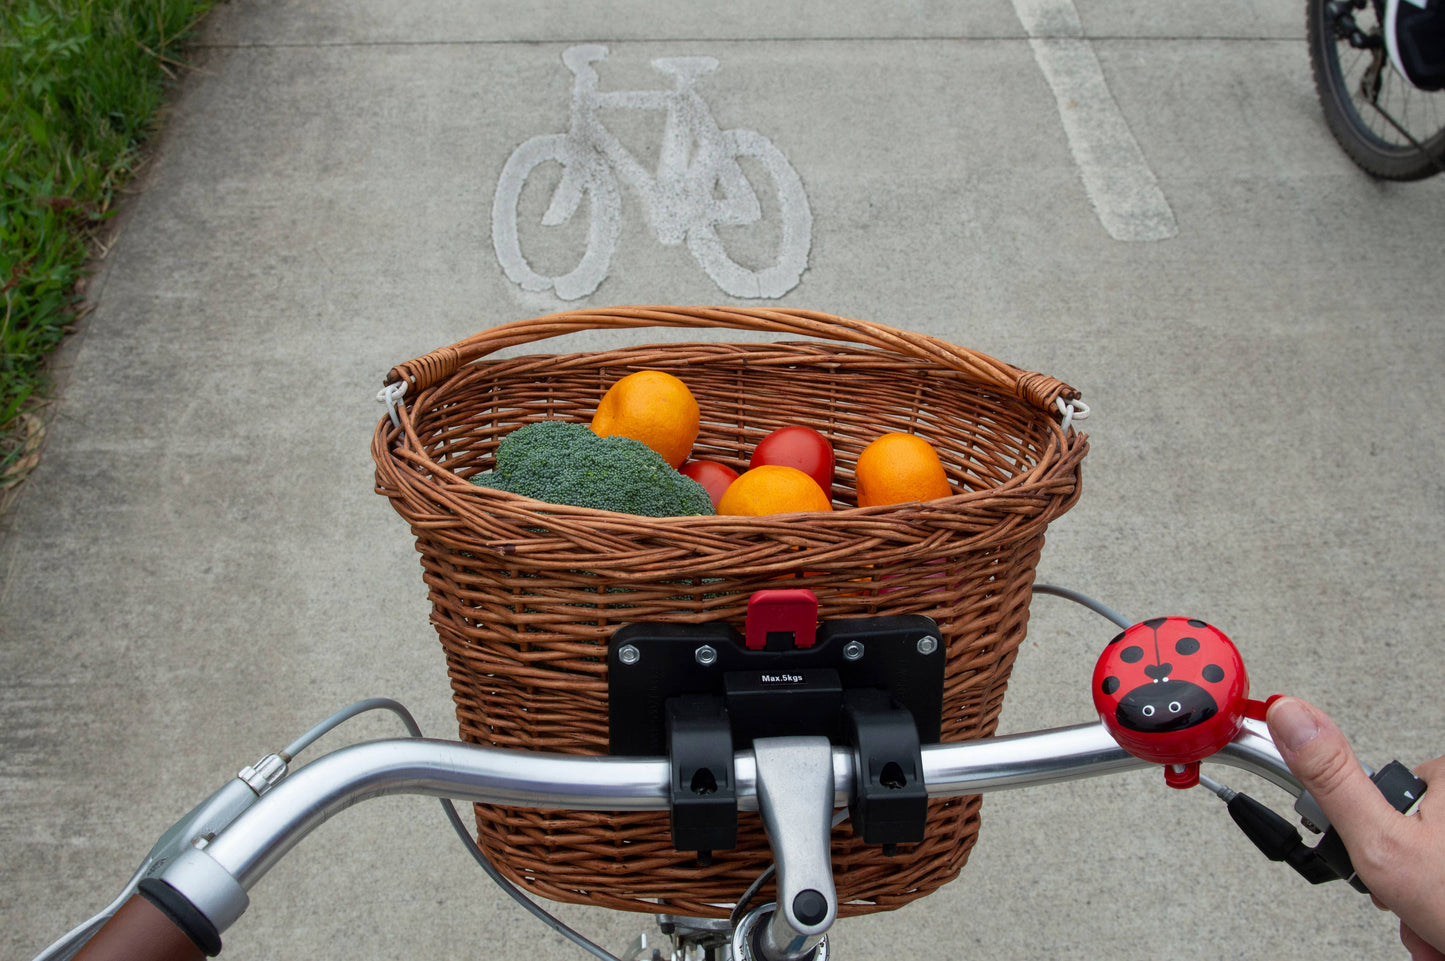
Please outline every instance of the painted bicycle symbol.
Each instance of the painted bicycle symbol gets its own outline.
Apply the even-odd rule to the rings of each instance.
[[[618,244],[621,222],[619,179],[637,191],[659,243],[672,246],[685,242],[694,259],[725,293],[740,298],[778,298],[796,286],[807,264],[813,220],[801,179],[779,148],[755,130],[721,129],[695,86],[698,79],[717,68],[718,60],[707,56],[653,59],[652,67],[676,79],[673,89],[599,92],[595,63],[607,58],[607,47],[581,44],[564,51],[563,62],[574,75],[570,128],[566,134],[539,135],[524,142],[510,155],[499,178],[492,209],[492,238],[498,260],[511,281],[530,291],[552,290],[563,300],[581,299],[596,290],[605,277]],[[539,222],[546,228],[568,223],[588,198],[586,249],[572,270],[551,277],[535,271],[522,253],[519,226],[523,187],[540,166],[551,163],[561,166],[560,179]],[[597,116],[602,109],[666,110],[660,151],[655,172],[649,173]],[[755,270],[732,259],[718,233],[718,227],[746,227],[762,223],[780,237],[774,263]],[[781,226],[764,223],[764,206],[739,160],[750,157],[771,181]]]

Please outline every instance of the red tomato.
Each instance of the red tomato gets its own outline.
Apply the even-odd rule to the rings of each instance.
[[[737,473],[723,464],[708,460],[692,460],[685,463],[679,468],[679,472],[702,485],[707,492],[715,510],[729,485],[739,477]]]
[[[831,495],[835,462],[833,450],[827,439],[816,430],[803,426],[789,426],[773,431],[756,446],[750,462],[750,468],[766,465],[786,466],[801,470],[815,480],[824,492]]]

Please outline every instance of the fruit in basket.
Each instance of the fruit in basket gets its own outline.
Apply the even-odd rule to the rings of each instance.
[[[813,479],[803,472],[794,468],[776,465],[764,465],[746,471],[728,487],[717,507],[717,514],[754,516],[805,511],[829,511],[833,508],[828,497]]]
[[[859,457],[854,471],[859,508],[927,500],[949,496],[954,493],[937,453],[929,443],[916,435],[895,432],[883,435],[867,446]]]
[[[639,441],[656,451],[675,469],[684,463],[699,432],[700,414],[699,406],[687,386],[677,377],[660,371],[646,370],[627,375],[610,387],[599,403],[591,423],[592,430],[601,437],[621,435]]]
[[[624,437],[600,437],[584,424],[559,421],[543,421],[521,426],[507,435],[496,450],[494,470],[471,477],[476,486],[522,495],[546,502],[655,517],[714,514],[712,502],[703,486],[679,473],[658,454],[639,441]]]
[[[807,473],[825,493],[832,489],[835,460],[832,446],[822,434],[810,427],[795,425],[773,430],[756,446],[750,461],[750,468],[766,465],[775,465],[792,467]]]
[[[715,509],[726,490],[739,475],[733,470],[725,465],[715,461],[703,459],[701,460],[689,460],[678,469],[681,474],[696,481],[706,489]]]

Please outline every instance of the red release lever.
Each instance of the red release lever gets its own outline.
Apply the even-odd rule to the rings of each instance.
[[[749,650],[809,648],[815,644],[818,613],[818,599],[812,591],[804,589],[779,589],[754,592],[749,599],[745,625],[745,643]]]

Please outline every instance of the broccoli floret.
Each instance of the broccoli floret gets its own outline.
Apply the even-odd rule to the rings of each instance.
[[[473,476],[470,481],[480,486],[526,496],[547,502],[656,517],[715,514],[709,497],[703,486],[676,471],[662,456],[636,440],[619,436],[599,437],[586,424],[558,421],[545,421],[525,425],[510,433],[496,449],[494,471]]]

